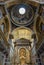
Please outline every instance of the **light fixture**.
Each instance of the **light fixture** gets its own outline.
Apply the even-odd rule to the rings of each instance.
[[[22,15],[24,15],[26,11],[27,10],[23,7],[19,8],[19,13]]]

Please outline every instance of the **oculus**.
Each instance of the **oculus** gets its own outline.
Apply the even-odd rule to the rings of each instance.
[[[25,14],[26,11],[25,8],[21,7],[19,10],[19,12],[21,15]]]

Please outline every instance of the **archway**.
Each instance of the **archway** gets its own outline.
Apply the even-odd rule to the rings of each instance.
[[[34,33],[30,28],[24,27],[19,27],[15,29],[14,29],[11,34],[12,34],[14,38],[13,41],[15,42],[17,40],[22,38],[27,39],[31,41],[32,41],[32,36]]]

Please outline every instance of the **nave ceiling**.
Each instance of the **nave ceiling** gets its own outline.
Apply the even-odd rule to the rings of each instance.
[[[40,3],[34,1],[28,1],[28,0],[25,1],[25,0],[20,0],[20,1],[18,1],[16,0],[16,1],[13,0],[13,1],[11,0],[11,1],[4,1],[4,3],[0,4],[0,9],[2,13],[1,15],[2,15],[2,17],[0,16],[0,41],[2,39],[4,40],[5,46],[9,47],[11,45],[9,44],[9,40],[14,40],[15,43],[15,40],[21,39],[21,38],[28,39],[29,41],[31,41],[33,37],[35,40],[37,40],[37,45],[38,45],[38,43],[40,43],[44,37],[44,29],[42,29],[42,26],[44,26],[44,18],[42,17],[42,13],[43,13],[44,9],[42,8],[42,5],[40,5]],[[25,9],[25,6],[24,5],[26,4],[27,10],[29,11],[26,14],[23,15],[21,15],[18,12],[19,7],[21,7],[23,5]],[[14,7],[16,7],[17,5],[18,9],[16,9],[17,11],[14,10]],[[29,10],[27,6],[29,6]],[[12,12],[12,15],[11,15],[11,12]],[[3,30],[2,30],[2,27],[3,27]],[[39,8],[39,6],[41,7]],[[17,18],[15,19],[15,18]],[[26,18],[28,18],[26,19]],[[22,5],[21,4],[22,4]],[[23,4],[24,4],[24,5]],[[19,6],[19,7],[18,7]],[[31,13],[30,13],[31,12]],[[31,17],[32,17],[32,18]],[[30,18],[31,18],[31,19]]]

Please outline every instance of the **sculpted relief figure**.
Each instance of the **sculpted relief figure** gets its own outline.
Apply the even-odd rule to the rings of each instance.
[[[19,52],[20,62],[21,65],[27,65],[26,62],[26,49],[25,48],[21,48]]]

